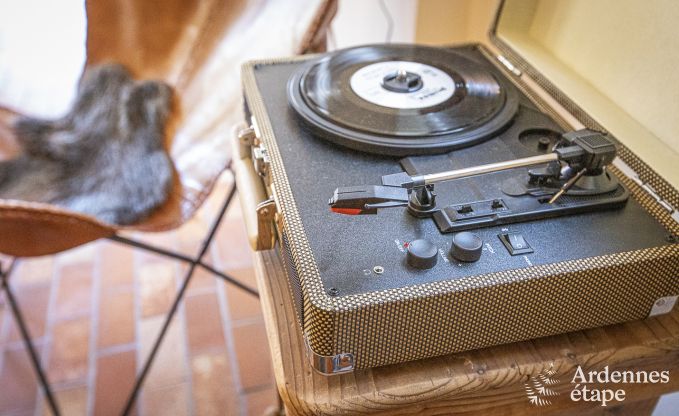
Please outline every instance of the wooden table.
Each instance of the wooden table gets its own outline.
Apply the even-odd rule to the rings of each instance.
[[[679,306],[667,315],[643,320],[423,360],[328,377],[316,373],[308,364],[281,261],[276,251],[256,253],[256,272],[278,390],[283,401],[287,415],[335,414],[358,415],[467,415],[584,414],[651,414],[659,395],[679,390]],[[584,371],[601,370],[606,366],[611,370],[670,370],[669,383],[649,384],[621,384],[593,385],[599,389],[625,389],[625,400],[602,407],[596,402],[571,401],[572,379],[579,364]],[[549,387],[560,394],[546,398],[552,403],[539,406],[530,403],[524,383],[551,368],[557,372],[553,379],[560,381]]]

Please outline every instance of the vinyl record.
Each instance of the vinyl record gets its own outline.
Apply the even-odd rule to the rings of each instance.
[[[336,143],[362,151],[399,156],[408,155],[440,153],[475,144],[492,137],[512,119],[518,107],[518,94],[508,82],[494,75],[482,65],[448,49],[410,45],[374,45],[341,50],[312,61],[293,74],[288,85],[288,97],[291,105],[305,122],[309,123],[320,136]]]

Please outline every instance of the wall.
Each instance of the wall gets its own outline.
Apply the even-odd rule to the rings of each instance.
[[[379,0],[339,0],[337,15],[333,23],[330,44],[330,49],[342,48],[361,44],[380,43],[387,41],[388,22]],[[413,43],[415,39],[415,29],[417,13],[418,0],[382,0],[393,20],[393,32],[391,36],[391,43]]]
[[[635,0],[599,0],[595,2],[584,0],[553,0],[539,2],[529,33],[531,37],[553,53],[555,57],[579,74],[656,136],[675,149],[679,149],[679,73],[679,37],[676,30],[676,23],[679,19],[679,2],[672,0],[657,0],[646,2]]]
[[[437,45],[470,42],[478,42],[486,37],[492,21],[497,5],[497,0],[419,0],[419,4],[416,27],[416,39],[418,43],[431,44]]]
[[[633,0],[599,0],[595,2],[580,0],[507,0],[505,10],[514,13],[504,13],[498,29],[499,36],[559,88],[673,185],[679,187],[679,171],[676,167],[679,160],[679,117],[679,71],[679,50],[676,46],[679,41],[675,25],[679,17],[679,2],[668,0],[641,2]]]

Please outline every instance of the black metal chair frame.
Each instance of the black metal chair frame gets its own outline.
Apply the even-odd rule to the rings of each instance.
[[[203,242],[197,255],[193,257],[138,241],[118,235],[110,236],[110,240],[136,248],[146,250],[170,258],[182,261],[189,265],[181,284],[161,329],[141,370],[137,375],[134,386],[128,397],[125,407],[122,414],[127,416],[132,412],[140,390],[151,367],[169,327],[197,267],[201,267],[207,271],[253,296],[259,299],[259,295],[256,290],[207,264],[203,259],[236,192],[235,181],[229,191]],[[55,416],[61,415],[59,408],[37,354],[24,318],[15,296],[9,284],[9,278],[19,259],[13,258],[6,269],[0,265],[0,277],[1,281],[0,292],[4,290],[12,314],[16,322],[33,367],[50,409]]]

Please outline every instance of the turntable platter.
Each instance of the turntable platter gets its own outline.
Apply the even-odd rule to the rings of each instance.
[[[310,124],[322,137],[336,143],[362,151],[399,156],[417,154],[440,153],[475,144],[491,137],[508,124],[515,114],[518,106],[518,96],[513,87],[480,64],[465,57],[455,51],[414,45],[378,45],[345,49],[311,62],[295,73],[288,83],[288,97],[291,105],[306,123]]]

